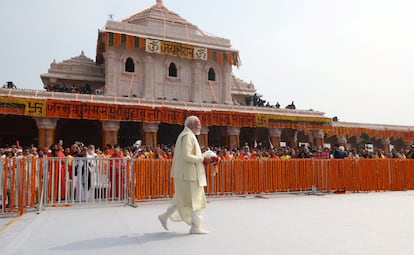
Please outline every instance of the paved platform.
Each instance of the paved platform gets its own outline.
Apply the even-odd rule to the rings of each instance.
[[[325,254],[333,255],[354,254],[392,254],[397,255],[414,254],[414,191],[405,192],[332,194],[322,196],[308,195],[276,195],[267,197],[268,199],[250,197],[244,198],[223,199],[210,198],[205,214],[205,226],[212,232],[207,235],[188,235],[189,227],[183,223],[169,223],[170,232],[164,232],[156,216],[165,210],[169,201],[140,203],[138,208],[120,206],[114,207],[84,208],[60,208],[48,209],[40,214],[27,213],[0,231],[0,255],[17,254],[97,254],[101,255],[110,254],[124,255],[131,254],[153,255],[158,254],[201,254],[243,254],[256,255],[265,254],[296,255]]]

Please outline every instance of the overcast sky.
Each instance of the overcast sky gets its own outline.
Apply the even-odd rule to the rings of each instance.
[[[338,116],[340,121],[386,124],[414,125],[414,14],[414,1],[410,0],[258,0],[254,1],[240,0],[164,0],[164,5],[201,29],[212,34],[230,39],[234,48],[240,51],[242,67],[232,69],[236,76],[248,82],[252,81],[259,93],[264,95],[263,99],[275,104],[279,102],[283,107],[294,101],[298,109],[312,109],[325,112],[328,117]],[[54,58],[58,62],[79,55],[82,49],[88,57],[95,59],[96,42],[99,28],[103,27],[111,14],[116,21],[153,5],[157,0],[16,0],[2,2],[0,62],[0,86],[11,80],[20,88],[44,89],[39,75],[47,72]]]

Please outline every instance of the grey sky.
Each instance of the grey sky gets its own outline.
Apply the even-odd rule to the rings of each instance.
[[[410,113],[413,108],[414,76],[414,0],[261,0],[251,1],[229,0],[190,1],[178,0],[164,0],[165,6],[205,31],[231,40],[233,47],[240,51],[242,66],[234,69],[235,75],[248,82],[252,81],[265,100],[274,104],[278,101],[283,107],[293,101],[299,109],[312,109],[325,112],[328,117],[338,116],[341,121],[387,124],[414,125],[414,118]],[[59,62],[78,55],[83,49],[88,57],[95,59],[97,30],[103,26],[111,13],[116,21],[151,6],[156,0],[36,0],[3,1],[0,19],[1,31],[0,64],[0,85],[12,80],[20,88],[43,89],[39,74],[46,73],[53,59]]]

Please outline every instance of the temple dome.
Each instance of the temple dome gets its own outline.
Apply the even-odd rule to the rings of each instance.
[[[162,1],[157,1],[155,4],[148,8],[133,14],[119,21],[112,20],[108,20],[105,27],[100,31],[105,32],[121,33],[144,38],[149,38],[161,40],[166,40],[181,43],[186,43],[202,47],[221,50],[232,51],[236,51],[232,47],[229,39],[222,38],[203,31],[195,25],[189,22],[176,13],[165,7]]]
[[[103,67],[96,64],[92,59],[87,57],[82,50],[80,55],[68,59],[61,62],[57,62],[53,60],[47,73],[40,75],[43,82],[45,86],[58,82],[69,81],[71,82],[76,81],[87,81],[101,83],[103,84],[105,79],[105,75]]]
[[[178,15],[178,14],[171,11],[164,6],[162,2],[157,1],[157,3],[149,8],[139,12],[131,15],[123,20],[121,21],[124,22],[134,24],[139,24],[146,21],[151,20],[159,21],[164,22],[182,24],[180,25],[195,26],[189,22]]]

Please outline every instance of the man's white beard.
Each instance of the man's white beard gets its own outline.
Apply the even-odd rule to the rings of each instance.
[[[196,135],[200,135],[201,130],[195,129],[191,129],[194,134]]]

